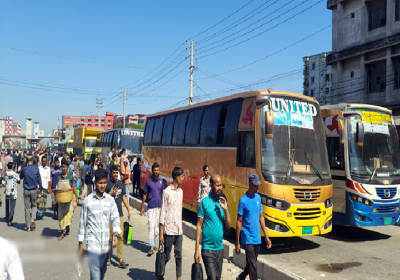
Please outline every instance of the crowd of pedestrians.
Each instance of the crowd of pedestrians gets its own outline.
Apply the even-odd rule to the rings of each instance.
[[[152,166],[152,177],[145,182],[144,190],[140,191],[140,165],[131,157],[126,157],[125,148],[118,155],[113,149],[108,156],[108,163],[105,169],[99,157],[92,161],[81,161],[78,155],[59,154],[43,152],[30,153],[18,151],[1,157],[1,183],[6,189],[6,223],[12,227],[17,195],[17,185],[23,179],[23,191],[26,231],[34,231],[37,222],[45,218],[47,199],[51,198],[52,203],[53,219],[58,219],[60,232],[60,241],[70,234],[70,227],[80,198],[82,205],[80,216],[78,238],[78,254],[83,258],[83,243],[85,239],[90,267],[91,279],[104,279],[107,269],[111,263],[114,247],[117,247],[118,267],[125,268],[130,265],[123,260],[124,228],[123,206],[127,211],[129,221],[131,217],[129,203],[130,189],[135,195],[142,196],[140,215],[144,215],[144,206],[147,201],[148,239],[149,250],[147,256],[151,256],[162,247],[165,253],[165,263],[170,262],[172,249],[174,250],[176,278],[180,280],[182,275],[182,255],[183,231],[182,227],[183,191],[181,187],[185,179],[184,170],[176,166],[171,173],[172,181],[169,185],[166,180],[160,177],[160,166],[156,161]],[[223,192],[222,177],[217,174],[210,174],[210,167],[204,164],[203,169],[204,176],[199,180],[197,200],[198,208],[194,262],[199,263],[202,258],[208,279],[216,280],[221,278],[223,262],[223,240],[224,228],[230,229],[231,221],[227,200]],[[272,246],[266,230],[258,188],[261,183],[257,175],[253,174],[249,178],[249,189],[239,202],[236,229],[236,253],[240,255],[241,245],[246,251],[246,267],[237,279],[257,279],[257,259],[261,242],[260,228],[263,232],[267,248]],[[57,200],[57,195],[64,192],[72,193],[72,199],[64,201]],[[164,280],[164,275],[160,274],[156,278]],[[159,241],[158,248],[156,243],[157,237]]]

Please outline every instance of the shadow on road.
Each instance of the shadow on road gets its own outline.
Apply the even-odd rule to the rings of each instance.
[[[391,236],[374,231],[363,228],[354,227],[340,226],[337,225],[333,227],[332,232],[326,235],[321,235],[321,237],[329,239],[338,241],[351,242],[359,242],[372,241],[383,240],[391,238]]]
[[[131,246],[132,246],[136,249],[142,252],[147,254],[147,252],[148,252],[150,248],[147,243],[144,242],[139,240],[132,240],[131,242]]]
[[[154,273],[146,270],[135,268],[131,268],[127,276],[134,280],[154,279],[156,278]]]
[[[48,227],[44,227],[46,228],[43,228],[41,235],[45,237],[56,237],[60,236],[60,233],[58,229],[51,229]]]
[[[267,255],[283,254],[303,251],[315,249],[321,246],[315,242],[298,237],[291,237],[289,238],[270,238],[273,245],[271,249],[266,248],[264,240],[260,249],[260,254],[269,254]]]

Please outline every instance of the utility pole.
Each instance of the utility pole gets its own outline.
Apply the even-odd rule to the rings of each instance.
[[[194,54],[193,47],[197,45],[192,42],[194,41],[192,41],[189,43],[187,42],[185,43],[191,46],[190,53],[190,88],[189,105],[192,105],[193,99],[193,74],[194,70],[193,61],[194,63],[193,56]],[[188,50],[185,51],[189,52]]]
[[[99,111],[98,115],[99,119],[99,129],[101,126],[101,120],[100,115],[101,115],[100,111],[102,107],[102,99],[96,99],[96,101],[97,107]]]
[[[125,106],[126,90],[124,87],[123,96],[123,128],[125,128],[125,123],[126,125],[125,118]]]

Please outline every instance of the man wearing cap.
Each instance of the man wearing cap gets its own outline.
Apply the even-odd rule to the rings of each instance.
[[[241,242],[244,247],[245,245],[246,259],[246,266],[243,272],[236,279],[243,280],[249,275],[250,280],[257,279],[257,259],[260,248],[261,241],[260,226],[264,234],[266,244],[268,249],[271,248],[272,244],[267,234],[260,195],[258,193],[258,186],[261,185],[258,175],[254,174],[249,176],[249,188],[248,190],[239,201],[236,229],[236,254],[240,255],[240,233],[241,235]]]

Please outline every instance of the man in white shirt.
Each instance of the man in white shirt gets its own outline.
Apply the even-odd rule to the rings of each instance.
[[[24,276],[21,262],[18,251],[16,246],[9,241],[1,237],[0,238],[0,280],[14,280],[12,279],[20,280],[24,280]]]
[[[39,171],[41,178],[43,189],[42,191],[38,190],[37,203],[37,209],[36,220],[42,220],[46,211],[48,190],[52,188],[48,186],[50,185],[51,173],[50,169],[47,165],[47,157],[42,157],[41,164],[41,166],[39,166]]]

